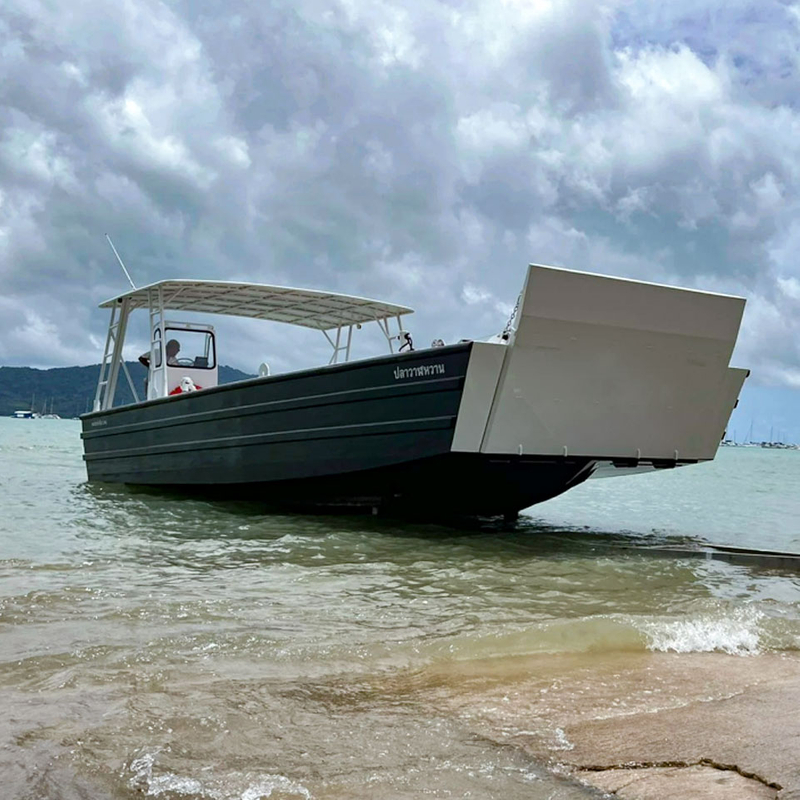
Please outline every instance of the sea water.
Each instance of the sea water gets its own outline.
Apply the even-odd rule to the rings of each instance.
[[[524,514],[514,531],[490,522],[458,527],[363,517],[278,515],[251,503],[223,503],[86,483],[77,421],[2,419],[0,427],[0,775],[3,798],[166,798],[236,800],[308,798],[579,798],[597,796],[560,769],[574,747],[564,729],[577,719],[599,719],[724,696],[731,689],[724,677],[746,668],[777,669],[800,648],[800,575],[782,570],[652,554],[647,546],[718,543],[800,552],[800,452],[723,448],[714,463],[640,476],[591,481]]]

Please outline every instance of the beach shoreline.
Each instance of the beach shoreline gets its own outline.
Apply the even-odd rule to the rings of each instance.
[[[504,744],[515,744],[562,775],[627,800],[669,800],[683,798],[774,798],[780,800],[800,797],[800,717],[795,713],[800,703],[800,659],[796,654],[774,653],[740,656],[718,653],[655,653],[651,652],[537,656],[506,659],[499,663],[452,665],[456,674],[438,683],[440,698],[476,731]],[[449,695],[442,685],[451,681],[462,689]]]

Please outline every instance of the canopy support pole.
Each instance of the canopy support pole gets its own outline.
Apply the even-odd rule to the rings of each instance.
[[[391,334],[389,326],[389,318],[384,318],[376,320],[376,321],[387,341],[390,353],[394,354],[393,341],[394,338]]]
[[[129,371],[127,365],[123,359],[121,362],[121,366],[125,376],[128,382],[133,398],[136,403],[140,402],[140,400],[133,381]]]
[[[148,290],[150,353],[148,372],[148,382],[147,399],[153,399],[168,395],[166,368],[165,337],[166,334],[163,291],[161,285]]]
[[[334,340],[326,329],[322,331],[331,346],[333,350],[331,357],[329,361],[329,365],[339,363],[339,354],[344,352],[344,362],[349,361],[352,336],[353,324],[347,326],[347,333],[344,344],[342,334],[344,326],[341,325],[336,328],[336,335]]]
[[[122,353],[130,307],[130,298],[126,297],[112,307],[111,315],[93,408],[94,411],[106,410],[112,408],[113,404],[121,363],[127,376],[127,369],[124,365]]]

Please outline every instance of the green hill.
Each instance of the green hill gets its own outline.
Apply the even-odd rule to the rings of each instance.
[[[100,365],[96,364],[91,366],[58,368],[44,370],[26,367],[0,367],[0,416],[8,416],[18,409],[29,409],[33,400],[34,410],[42,413],[46,408],[63,417],[73,417],[91,410],[96,388]],[[220,365],[219,370],[219,380],[220,384],[255,377],[231,367]],[[126,362],[132,378],[141,397],[146,371],[139,362]],[[127,380],[121,373],[118,384],[116,405],[133,401]]]

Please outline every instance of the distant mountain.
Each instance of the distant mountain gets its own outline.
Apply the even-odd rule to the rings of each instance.
[[[90,410],[93,402],[100,368],[99,363],[91,366],[58,368],[44,370],[26,367],[0,367],[0,416],[7,416],[19,409],[30,409],[33,398],[34,410],[42,413],[45,408],[63,417],[73,417]],[[223,384],[254,377],[231,367],[219,365],[219,383]],[[138,393],[142,394],[146,372],[145,368],[138,362],[126,362]],[[132,396],[124,374],[120,374],[115,405],[133,401]]]

